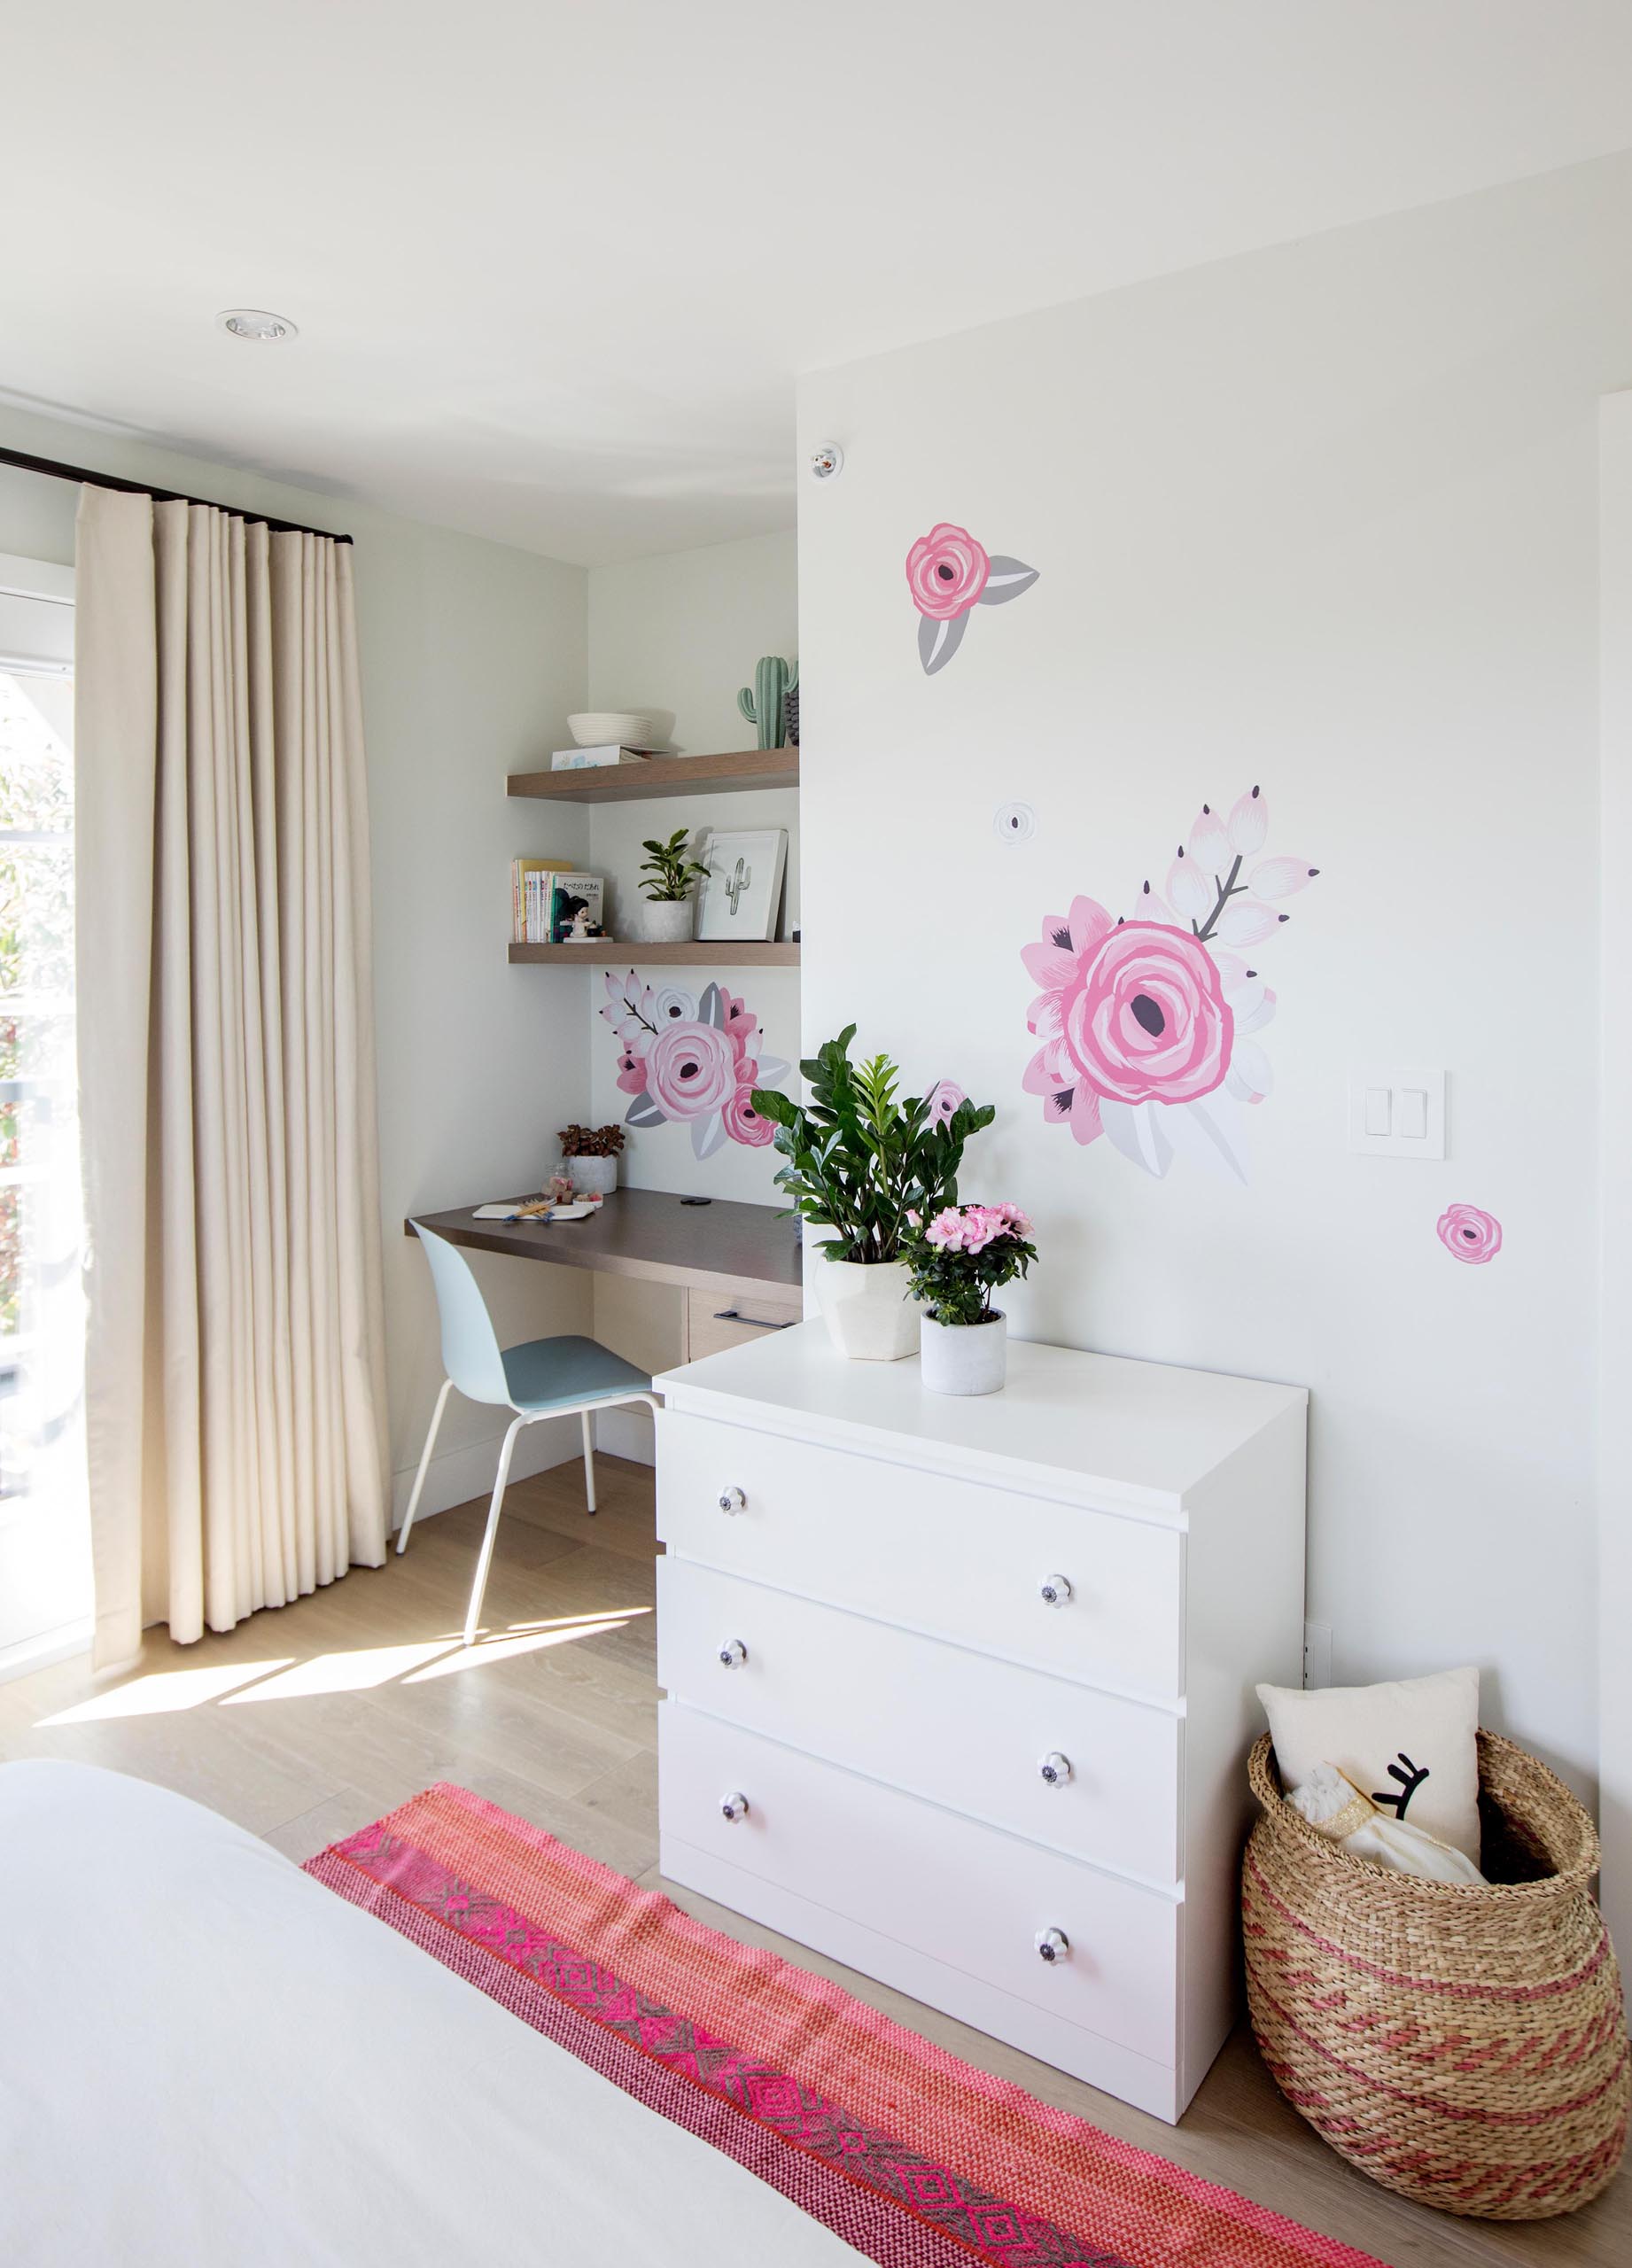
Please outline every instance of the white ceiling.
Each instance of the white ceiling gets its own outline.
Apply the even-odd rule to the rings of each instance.
[[[795,373],[1632,145],[1632,6],[1625,0],[0,0],[0,390],[319,488],[587,563],[676,548],[790,524]],[[291,315],[302,335],[280,349],[240,345],[213,328],[216,310],[237,303]]]

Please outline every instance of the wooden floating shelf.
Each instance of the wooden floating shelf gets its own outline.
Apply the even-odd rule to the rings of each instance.
[[[639,763],[513,774],[507,779],[508,796],[589,804],[703,793],[798,786],[800,749],[793,747],[688,757],[656,757]]]
[[[542,964],[597,969],[648,966],[798,966],[802,949],[797,943],[752,941],[696,941],[663,944],[596,939],[587,944],[509,944],[509,959],[512,964]]]

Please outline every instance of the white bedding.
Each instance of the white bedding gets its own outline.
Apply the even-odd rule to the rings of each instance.
[[[858,2254],[731,2160],[636,2102],[381,1923],[348,1906],[255,1837],[189,1800],[119,1774],[40,1760],[0,1767],[0,2256],[19,2268],[504,2268],[538,2261],[601,2268],[718,2268],[722,2259],[793,2268],[853,2268]]]

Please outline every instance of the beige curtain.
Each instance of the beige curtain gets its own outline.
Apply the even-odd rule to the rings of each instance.
[[[128,1661],[154,1620],[186,1643],[385,1557],[388,1511],[364,766],[349,547],[197,507],[86,487],[78,522],[76,696],[78,1037],[88,1231],[87,1415],[98,1667]]]

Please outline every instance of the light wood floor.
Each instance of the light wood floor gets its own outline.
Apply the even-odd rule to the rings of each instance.
[[[417,1528],[406,1556],[187,1650],[154,1637],[139,1669],[117,1681],[95,1680],[81,1660],[0,1686],[0,1754],[81,1758],[154,1780],[205,1802],[301,1860],[440,1778],[456,1780],[630,1876],[657,1884],[653,1518],[649,1472],[602,1457],[602,1513],[587,1520],[576,1464],[511,1487],[488,1594],[486,1638],[470,1656],[456,1646],[484,1506],[447,1512]],[[1336,2158],[1278,2095],[1243,2030],[1230,2044],[1175,2131],[686,1891],[672,1891],[688,1911],[748,1942],[774,1946],[963,2056],[1109,2130],[1400,2268],[1526,2262],[1625,2266],[1632,2258],[1632,2174],[1578,2216],[1521,2228],[1450,2220],[1392,2198]]]

